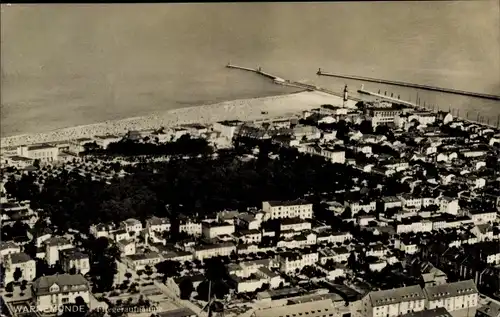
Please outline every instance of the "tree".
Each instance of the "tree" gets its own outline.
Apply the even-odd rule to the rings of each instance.
[[[40,161],[39,159],[35,159],[33,162],[33,166],[37,168],[38,170],[40,167]]]
[[[365,120],[360,123],[359,130],[362,134],[372,134],[373,132],[372,122],[367,120]]]
[[[184,278],[179,285],[180,291],[180,298],[184,300],[189,300],[193,291],[194,291],[194,287],[192,281],[188,278]]]
[[[24,279],[21,283],[20,290],[22,291],[26,290],[27,286],[27,281],[25,280]]]
[[[5,288],[6,292],[12,293],[14,288],[13,285],[13,283],[11,282],[7,284]]]
[[[23,276],[23,273],[21,269],[19,268],[21,267],[16,267],[16,268],[13,274],[13,277],[16,282],[20,280],[19,279]]]
[[[163,275],[165,279],[169,277],[171,277],[178,276],[180,272],[180,263],[175,261],[167,260],[166,260],[155,265],[157,272]]]
[[[341,218],[344,219],[351,219],[352,217],[352,213],[350,208],[348,207],[347,206],[343,212],[342,211]]]
[[[129,272],[126,272],[124,275],[129,281],[130,279],[132,276],[133,275]]]

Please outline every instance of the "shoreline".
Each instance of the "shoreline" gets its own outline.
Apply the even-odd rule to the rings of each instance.
[[[291,114],[310,109],[316,108],[323,104],[342,105],[342,98],[317,91],[301,91],[292,93],[271,96],[232,100],[217,103],[186,107],[151,113],[150,115],[101,122],[64,128],[45,132],[4,137],[0,138],[0,148],[49,142],[63,141],[87,137],[91,138],[96,135],[117,134],[124,134],[131,130],[142,130],[172,127],[180,124],[191,123],[207,124],[225,120],[239,120],[244,121],[262,119]]]

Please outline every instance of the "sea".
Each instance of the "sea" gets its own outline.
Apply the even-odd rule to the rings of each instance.
[[[1,84],[0,133],[2,137],[27,133],[41,132],[72,126],[145,115],[159,111],[231,100],[284,94],[296,91],[292,88],[275,85],[269,80],[253,73],[225,68],[226,63],[260,68],[283,78],[310,83],[341,92],[345,84],[353,96],[363,83],[364,89],[393,95],[414,102],[418,96],[420,103],[445,110],[452,109],[464,117],[477,118],[495,124],[500,114],[500,101],[341,79],[316,75],[318,68],[328,72],[403,81],[469,91],[500,95],[500,1],[419,1],[300,3],[286,3],[110,4],[2,4],[1,9]]]

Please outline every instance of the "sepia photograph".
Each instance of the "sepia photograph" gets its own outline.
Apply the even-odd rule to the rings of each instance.
[[[0,317],[500,317],[500,0],[470,1],[378,1],[190,3],[0,4],[0,78]]]

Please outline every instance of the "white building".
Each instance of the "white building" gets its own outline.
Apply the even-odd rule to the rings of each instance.
[[[497,219],[497,214],[496,210],[477,210],[469,209],[466,211],[466,215],[470,217],[474,223],[475,224],[481,224],[492,223],[496,221]]]
[[[0,245],[0,263],[2,263],[5,256],[6,256],[9,254],[19,253],[22,251],[21,250],[20,246],[11,241],[7,241],[5,242],[1,242]]]
[[[90,270],[89,256],[81,252],[74,249],[68,249],[60,252],[60,262],[62,267],[65,272],[71,272],[71,270],[75,270],[75,273],[84,275],[88,273]]]
[[[165,231],[170,231],[171,226],[170,222],[168,218],[162,218],[156,217],[154,216],[147,220],[146,221],[146,228],[148,232],[150,235],[154,232],[159,232],[161,233]]]
[[[45,243],[46,260],[49,266],[50,265],[55,265],[59,259],[59,252],[62,250],[73,248],[73,246],[67,239],[60,237],[55,237],[48,239]]]
[[[210,258],[220,256],[230,256],[232,252],[236,252],[236,244],[229,242],[221,243],[216,244],[208,245],[195,246],[193,254],[194,258],[202,261],[207,258]]]
[[[345,262],[347,261],[350,255],[350,252],[344,247],[336,247],[338,248],[324,249],[319,251],[319,262],[324,265],[325,264],[330,260],[331,260],[336,263],[340,263]]]
[[[334,163],[344,164],[345,162],[345,150],[333,148],[334,147],[326,147],[328,146],[323,147],[318,145],[311,145],[307,146],[306,145],[304,149],[302,150],[309,154],[321,156]]]
[[[85,303],[89,304],[90,300],[89,287],[87,280],[82,275],[58,274],[59,275],[43,276],[34,281],[32,285],[32,292],[36,305],[38,311],[45,312],[57,312],[61,305],[75,303],[77,298],[81,298]]]
[[[311,219],[313,214],[312,208],[312,204],[307,202],[303,200],[296,200],[294,201],[269,201],[263,202],[262,210],[266,213],[264,218],[269,219],[294,218]]]
[[[319,257],[317,252],[309,252],[299,253],[285,252],[287,253],[280,254],[278,258],[279,268],[280,272],[287,274],[294,274],[301,270],[304,266],[317,264]]]
[[[232,140],[239,126],[243,124],[241,123],[243,122],[236,120],[232,121],[225,121],[217,122],[213,124],[213,130],[219,132],[220,132],[220,136],[225,138],[228,140]]]
[[[122,140],[122,137],[114,135],[105,135],[103,136],[96,136],[93,138],[97,145],[104,149],[105,149],[112,143],[116,143]]]
[[[227,222],[223,223],[213,222],[203,222],[202,225],[202,234],[205,238],[210,239],[212,239],[218,236],[227,235],[232,235],[235,231],[235,225]]]
[[[363,306],[364,316],[371,317],[393,317],[408,313],[412,311],[421,311],[425,309],[425,294],[419,286],[409,286],[395,289],[376,291],[372,291],[363,298]]]
[[[412,194],[402,194],[404,195],[400,195],[399,198],[403,207],[418,209],[421,209],[422,205],[422,199],[420,198],[414,197],[410,195]]]
[[[137,236],[143,229],[142,223],[138,220],[136,219],[130,218],[122,222],[121,225],[127,233],[131,233],[135,236]]]
[[[53,162],[58,160],[59,150],[57,146],[46,144],[41,144],[39,145],[21,146],[17,148],[17,152],[18,156],[24,157],[35,160],[39,160],[40,162],[47,163]]]
[[[110,233],[113,231],[114,227],[111,225],[99,223],[99,224],[94,225],[90,226],[89,231],[96,239],[102,237],[110,237]]]
[[[396,239],[395,244],[395,248],[400,250],[406,253],[407,254],[413,254],[417,252],[418,252],[418,245],[414,242],[408,239]]]
[[[27,254],[20,252],[22,253],[17,253],[9,254],[6,256],[4,265],[5,269],[5,274],[4,281],[5,285],[9,283],[14,281],[21,282],[22,280],[31,281],[35,278],[36,274],[36,264],[34,260],[30,258]],[[18,280],[15,279],[15,274],[16,270],[22,272]]]
[[[188,221],[181,221],[181,222],[179,226],[179,232],[184,232],[189,235],[194,236],[201,236],[202,234],[202,226],[201,222],[193,222],[190,220],[186,220]]]
[[[391,208],[397,208],[402,207],[402,201],[400,198],[393,196],[389,196],[387,197],[383,197],[381,200],[383,205],[383,209],[384,211]]]
[[[130,239],[124,239],[117,242],[117,246],[121,254],[121,256],[127,256],[132,255],[136,253],[136,245],[134,240]]]
[[[478,304],[478,291],[473,280],[466,280],[453,283],[449,283],[435,286],[430,286],[423,288],[427,298],[426,309],[432,309],[442,307],[451,312],[464,309],[472,308],[476,308]]]
[[[454,215],[458,215],[459,207],[458,201],[457,199],[445,196],[441,196],[436,199],[436,204],[440,207],[439,211],[442,213],[446,213]]]
[[[309,221],[301,219],[302,218],[285,218],[280,222],[281,231],[286,231],[290,230],[297,231],[310,230],[311,228],[311,224]]]
[[[352,216],[356,215],[356,214],[362,210],[368,213],[373,212],[371,211],[376,211],[376,201],[367,202],[355,201],[345,201],[345,206],[350,208]]]

